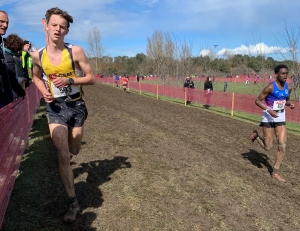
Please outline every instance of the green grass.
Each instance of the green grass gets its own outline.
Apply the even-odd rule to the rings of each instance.
[[[261,92],[261,91],[269,84],[260,82],[256,84],[250,82],[247,86],[245,83],[236,83],[232,82],[232,83],[228,82],[228,85],[227,92],[239,94],[246,94],[258,96]],[[183,80],[173,79],[175,80],[168,80],[162,81],[160,80],[146,81],[140,83],[155,84],[170,86],[183,87]],[[224,84],[225,78],[224,81],[215,81],[213,84],[214,87],[214,91],[223,92],[224,90]],[[197,89],[203,89],[204,87],[204,82],[203,80],[199,81],[195,80],[194,82],[196,90]],[[291,96],[291,100],[295,100],[295,96],[293,93],[295,92],[292,92]]]
[[[250,82],[247,86],[243,83],[228,83],[227,93],[228,92],[233,92],[239,94],[244,94],[257,95],[263,90],[266,85],[267,87],[267,83],[259,83],[255,84]],[[183,87],[183,80],[173,79],[175,80],[167,80],[163,81],[159,80],[147,81],[141,82],[141,83],[165,85],[170,86]],[[224,88],[224,81],[216,81],[213,84],[214,88],[214,92],[215,91],[223,92]],[[199,81],[195,80],[194,82],[196,90],[197,89],[203,89],[204,87],[204,81]]]
[[[261,116],[259,115],[255,115],[243,112],[238,111],[234,111],[233,116],[231,114],[231,109],[228,109],[214,106],[209,109],[209,112],[221,115],[222,116],[232,117],[232,118],[254,124],[259,124],[261,121]],[[300,125],[294,123],[288,122],[286,125],[288,132],[289,132],[296,135],[300,135]],[[184,100],[171,98],[163,96],[159,96],[159,100],[162,100],[174,103],[184,104]],[[142,94],[141,95],[154,98],[158,98],[156,94],[154,94],[146,92],[142,92]],[[194,102],[193,107],[194,107],[198,109],[208,111],[207,109],[203,108],[203,105]],[[140,92],[136,90],[130,90],[130,91],[135,93],[140,94]]]

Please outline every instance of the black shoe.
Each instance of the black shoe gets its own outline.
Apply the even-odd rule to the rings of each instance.
[[[70,207],[68,211],[65,215],[64,218],[64,222],[69,223],[71,223],[75,221],[77,217],[77,215],[80,211],[80,206],[77,200],[74,203],[70,204]]]

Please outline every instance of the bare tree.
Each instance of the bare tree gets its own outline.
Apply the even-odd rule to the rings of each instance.
[[[91,60],[92,64],[93,67],[96,73],[101,73],[102,71],[101,59],[102,59],[104,52],[105,49],[104,48],[102,45],[101,40],[101,35],[99,29],[96,27],[92,27],[94,28],[90,31],[89,32],[87,38],[88,49],[87,54]]]
[[[193,64],[192,55],[192,45],[185,40],[178,42],[175,36],[171,37],[171,33],[167,32],[166,33],[155,31],[153,34],[152,38],[147,38],[147,55],[148,59],[152,66],[154,73],[158,75],[170,75],[172,76],[187,75],[191,74]]]
[[[185,76],[189,76],[191,73],[193,65],[192,54],[192,45],[187,42],[185,38],[184,40],[180,42],[179,49],[180,72]]]
[[[164,60],[164,64],[162,67],[162,73],[165,75],[169,75],[174,76],[176,75],[176,71],[175,56],[176,50],[175,45],[171,38],[170,33],[165,33],[164,36],[164,44],[163,48]]]
[[[159,76],[161,75],[162,68],[164,57],[163,50],[164,36],[162,32],[160,31],[155,31],[152,36],[152,38],[147,37],[147,55],[150,63],[153,69],[154,73],[155,74]]]
[[[284,60],[291,60],[292,62],[292,67],[289,67],[291,73],[293,77],[293,81],[294,95],[296,100],[299,101],[300,97],[300,83],[299,85],[300,76],[299,55],[298,56],[299,50],[300,28],[300,27],[296,28],[296,29],[292,26],[288,26],[288,25],[285,19],[284,22],[284,31],[280,34],[277,36],[275,35],[276,40],[280,43],[281,46],[285,48],[284,50],[278,50],[279,54],[280,53]]]

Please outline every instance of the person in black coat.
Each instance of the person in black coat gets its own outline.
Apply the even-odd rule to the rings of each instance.
[[[1,108],[13,101],[13,96],[11,86],[9,79],[9,75],[8,75],[4,49],[3,35],[5,35],[8,28],[9,21],[7,13],[4,11],[0,10],[0,108]]]
[[[207,109],[209,109],[210,105],[209,106],[211,97],[213,90],[213,86],[212,79],[209,77],[207,77],[205,83],[204,83],[205,99],[205,103],[204,107]]]
[[[194,83],[192,79],[188,76],[187,76],[185,81],[184,84],[184,88],[186,92],[186,96],[187,102],[186,100],[186,105],[190,105],[193,99],[193,95]]]
[[[8,73],[10,82],[13,92],[14,99],[16,99],[19,97],[24,97],[26,93],[24,89],[22,88],[21,84],[26,82],[26,78],[24,78],[24,74],[22,68],[21,59],[20,59],[23,46],[23,41],[19,36],[15,34],[10,34],[5,40],[5,56],[7,64]]]

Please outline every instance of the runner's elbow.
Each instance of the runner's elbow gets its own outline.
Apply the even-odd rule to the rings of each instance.
[[[93,77],[90,82],[91,85],[94,85],[96,82],[96,80],[94,76]]]

